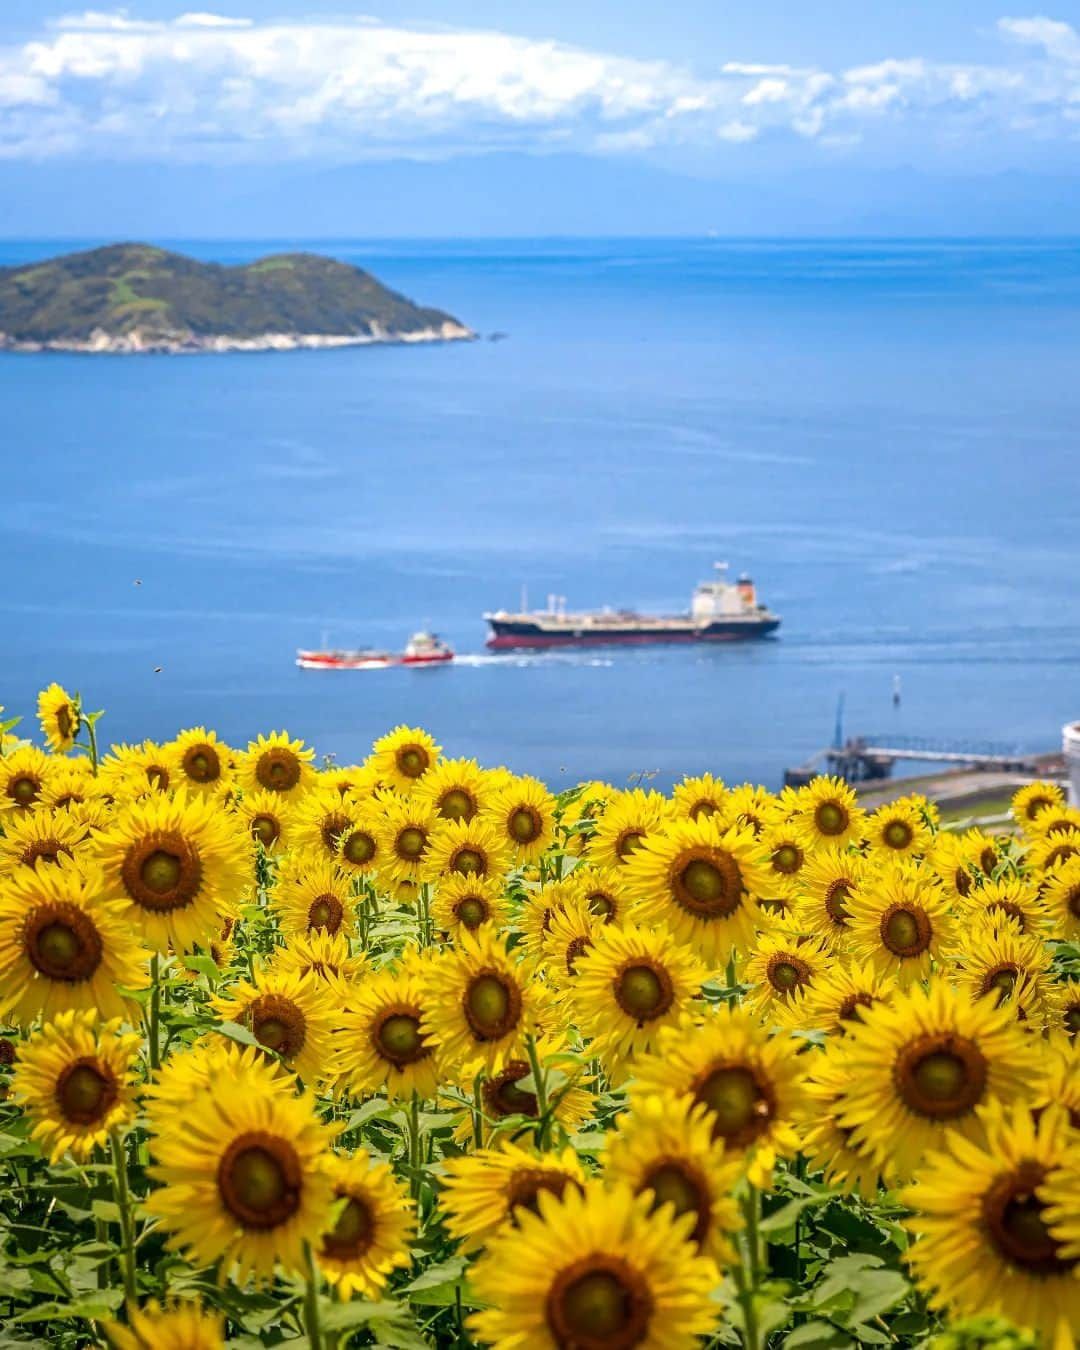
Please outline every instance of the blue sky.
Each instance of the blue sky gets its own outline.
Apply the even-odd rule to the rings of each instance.
[[[1020,0],[909,0],[905,3],[690,0],[512,4],[480,0],[308,4],[221,2],[203,9],[157,0],[92,11],[33,0],[4,0],[0,12],[0,234],[11,235],[203,234],[768,233],[1066,233],[1080,229],[1080,16],[1076,3],[1029,11]]]

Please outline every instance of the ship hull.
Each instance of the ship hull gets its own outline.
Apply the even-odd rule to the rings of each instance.
[[[594,627],[587,632],[569,629],[561,631],[542,627],[539,623],[509,622],[488,619],[492,630],[486,645],[493,650],[714,643],[760,639],[773,633],[779,626],[780,619],[745,620],[728,622],[717,621],[701,626],[689,624],[643,628],[617,627],[606,629]]]

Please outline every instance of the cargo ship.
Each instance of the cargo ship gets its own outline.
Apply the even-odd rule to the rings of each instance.
[[[717,562],[715,578],[700,583],[694,591],[689,614],[664,616],[610,609],[597,611],[567,612],[564,597],[548,596],[548,609],[528,611],[523,601],[521,612],[496,611],[483,615],[491,630],[486,645],[495,650],[507,649],[698,642],[720,642],[762,638],[776,631],[782,619],[758,601],[753,581],[744,573],[733,583],[727,580],[727,564]]]
[[[395,666],[416,667],[443,664],[454,660],[454,651],[434,634],[420,632],[413,635],[402,653],[394,653],[373,649],[298,649],[296,659],[297,666],[304,669],[340,669],[357,670],[380,669]]]

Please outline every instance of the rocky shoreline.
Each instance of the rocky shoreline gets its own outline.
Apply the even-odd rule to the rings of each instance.
[[[321,349],[380,344],[405,344],[475,340],[477,335],[465,326],[451,320],[437,326],[401,332],[388,331],[375,324],[364,334],[331,334],[270,332],[251,337],[220,335],[201,337],[191,333],[168,336],[137,331],[117,336],[98,328],[84,340],[56,339],[45,341],[18,340],[0,332],[0,351],[25,353],[54,352],[115,355],[152,354],[174,355],[207,353],[287,351],[305,349]]]

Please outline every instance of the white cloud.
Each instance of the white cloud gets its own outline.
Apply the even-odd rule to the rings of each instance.
[[[52,22],[25,44],[0,46],[0,158],[80,153],[118,158],[231,159],[315,158],[330,161],[394,155],[443,155],[497,148],[564,149],[630,154],[681,146],[708,159],[767,136],[842,146],[877,135],[909,135],[914,154],[936,143],[955,146],[976,137],[1073,138],[1080,91],[1080,38],[1069,24],[1043,17],[1001,19],[1002,60],[995,64],[938,63],[924,57],[887,58],[851,69],[800,68],[780,61],[732,62],[697,70],[497,32],[394,26],[370,19],[263,21],[193,10],[172,21],[144,20],[131,10],[91,10]]]

